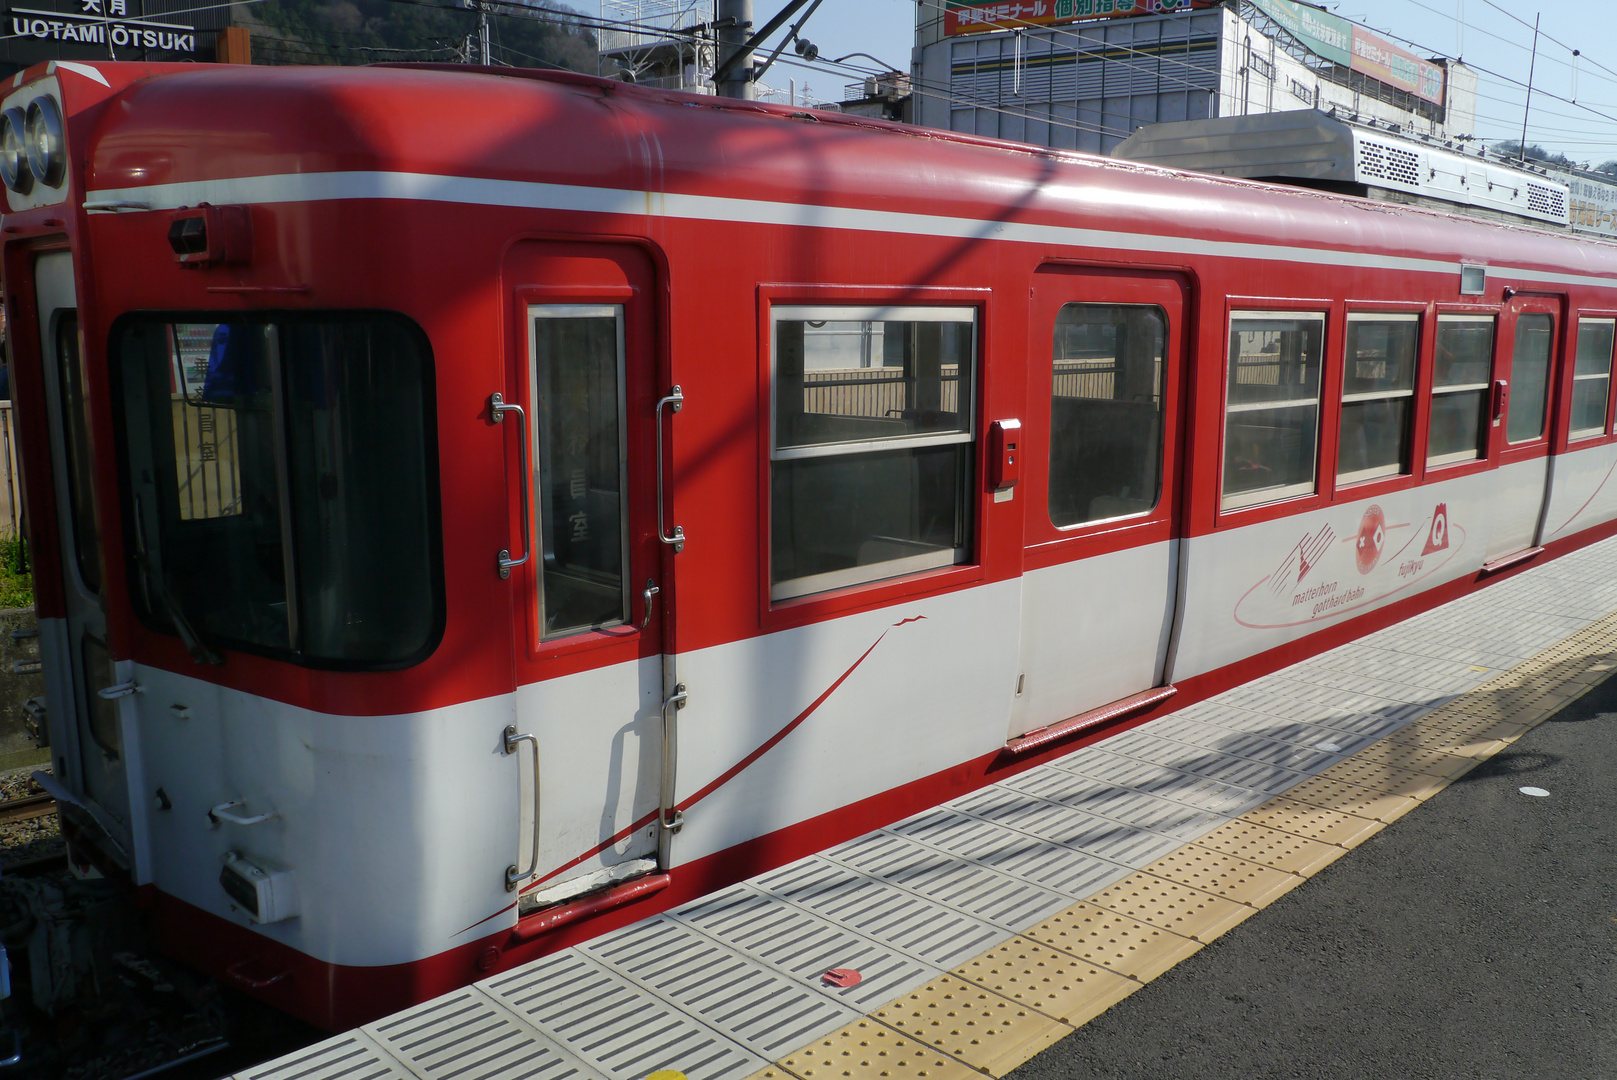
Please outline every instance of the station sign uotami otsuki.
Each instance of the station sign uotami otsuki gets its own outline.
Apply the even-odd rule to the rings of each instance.
[[[970,3],[963,0],[946,0],[945,19],[945,34],[949,36],[1063,23],[1083,20],[1177,12],[1213,7],[1220,0],[1006,0],[996,3]]]

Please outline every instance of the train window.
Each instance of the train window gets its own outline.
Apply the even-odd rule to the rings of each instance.
[[[101,585],[99,522],[96,508],[87,401],[84,392],[84,376],[81,359],[77,312],[67,310],[56,319],[56,353],[64,446],[76,565],[83,585],[90,593],[99,593]]]
[[[1232,312],[1231,322],[1224,445],[1222,509],[1231,509],[1314,492],[1315,486],[1321,363],[1325,320],[1324,313]]]
[[[1605,429],[1617,319],[1584,319],[1579,320],[1571,410],[1571,438],[1584,438],[1601,435]]]
[[[621,623],[628,618],[625,584],[624,469],[621,378],[623,359],[622,307],[613,305],[549,305],[530,307],[533,386],[535,502],[542,559],[539,604],[544,636],[553,637]]]
[[[783,599],[963,562],[968,558],[976,314],[972,308],[778,307],[772,313],[774,419],[771,470],[771,599]]]
[[[1048,511],[1055,526],[1064,526],[1147,513],[1156,507],[1162,485],[1163,377],[1166,317],[1159,307],[1070,303],[1062,307],[1054,331]]]
[[[114,329],[114,369],[121,411],[132,589],[147,621],[183,636],[288,656],[308,664],[350,667],[395,667],[418,660],[433,644],[442,622],[431,360],[424,334],[402,317],[368,313],[312,316],[234,315],[224,322],[142,315],[124,318]]]
[[[1514,443],[1536,439],[1544,433],[1550,363],[1553,341],[1553,319],[1549,314],[1524,313],[1517,316],[1506,429],[1507,441]]]
[[[1480,458],[1485,451],[1488,425],[1487,407],[1490,384],[1494,329],[1493,316],[1439,315],[1434,362],[1430,433],[1428,441],[1428,465],[1435,466]]]
[[[1337,469],[1339,482],[1344,484],[1409,472],[1416,365],[1420,330],[1418,314],[1349,314],[1346,325],[1341,423]]]

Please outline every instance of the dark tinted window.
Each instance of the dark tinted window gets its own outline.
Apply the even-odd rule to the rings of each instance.
[[[142,317],[125,320],[114,335],[122,412],[134,590],[149,619],[208,641],[293,655],[308,662],[348,666],[395,666],[421,658],[435,641],[442,620],[431,361],[424,335],[400,316],[364,315],[211,321]]]

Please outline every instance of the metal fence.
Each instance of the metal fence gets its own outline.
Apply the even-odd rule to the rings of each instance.
[[[23,510],[19,454],[15,430],[13,402],[0,400],[0,472],[4,474],[0,479],[0,508],[0,536],[19,539],[22,534]]]
[[[910,389],[914,380],[907,378],[902,368],[866,368],[810,371],[803,374],[804,414],[869,417],[897,416],[916,406],[910,399]],[[950,364],[941,366],[940,412],[958,412],[958,365]]]

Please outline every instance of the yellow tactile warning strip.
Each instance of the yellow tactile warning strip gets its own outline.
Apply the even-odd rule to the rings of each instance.
[[[854,1023],[778,1061],[752,1080],[902,1080],[1004,1075],[1263,908],[1508,745],[1533,726],[1617,672],[1617,613],[1613,613],[1280,795]]]

